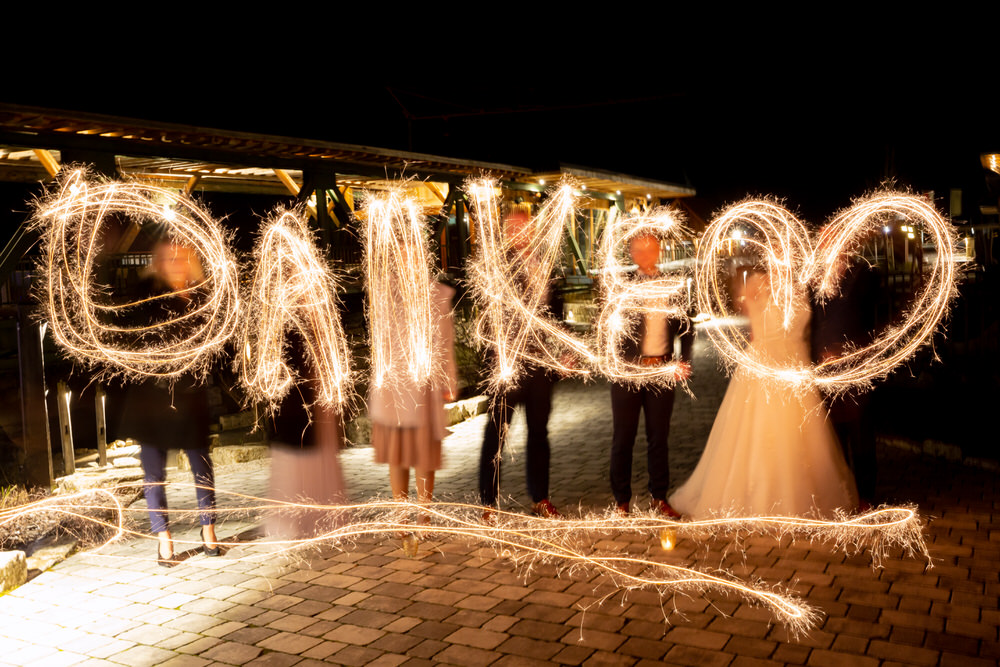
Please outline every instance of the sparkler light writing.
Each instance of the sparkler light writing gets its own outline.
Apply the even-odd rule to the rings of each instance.
[[[43,231],[42,296],[56,342],[68,353],[106,374],[174,376],[203,370],[236,328],[241,313],[235,264],[218,221],[187,198],[172,191],[136,183],[100,181],[76,170],[62,180],[58,191],[39,201],[33,223]],[[700,243],[696,293],[701,310],[716,317],[727,315],[727,292],[721,287],[724,262],[719,254],[737,229],[752,229],[741,240],[758,249],[768,268],[772,295],[788,325],[808,286],[823,300],[835,293],[841,259],[855,252],[862,239],[898,217],[917,223],[932,237],[938,256],[902,324],[887,330],[869,346],[850,350],[815,367],[778,368],[752,355],[745,335],[731,327],[706,329],[727,362],[756,374],[801,386],[816,385],[835,393],[885,375],[931,337],[955,292],[954,231],[932,206],[917,197],[888,192],[868,197],[836,217],[824,230],[815,250],[803,224],[783,207],[771,201],[748,201],[730,208],[711,223]],[[680,284],[671,278],[635,286],[623,283],[616,254],[622,243],[645,228],[676,233],[677,226],[644,218],[613,224],[602,244],[607,299],[597,324],[598,353],[543,312],[565,227],[573,222],[575,196],[572,183],[563,181],[533,218],[502,217],[498,182],[487,177],[466,184],[479,227],[479,255],[469,268],[471,285],[483,311],[477,323],[477,337],[495,349],[497,360],[490,382],[495,390],[516,381],[524,363],[534,363],[562,373],[588,375],[595,366],[614,381],[669,383],[678,370],[672,366],[635,368],[617,357],[623,311],[651,298],[673,299]],[[242,377],[255,397],[275,401],[286,393],[293,377],[282,359],[283,334],[290,326],[302,331],[321,387],[320,403],[342,404],[350,390],[346,345],[334,305],[335,285],[303,222],[285,212],[262,237],[255,255],[254,283],[240,344]],[[409,322],[403,357],[407,375],[420,379],[436,373],[428,348],[434,324],[428,306],[429,262],[419,214],[399,193],[372,199],[365,230],[369,291],[373,329],[373,381],[377,386],[388,379],[388,317],[406,316]],[[197,280],[178,291],[125,303],[115,303],[95,278],[108,225],[118,220],[161,225],[168,236],[195,250],[200,266]],[[126,326],[131,314],[153,302],[180,296],[192,305],[161,320]],[[398,301],[404,309],[388,307]]]
[[[350,394],[352,383],[349,367],[349,350],[336,306],[336,283],[328,264],[322,259],[304,218],[295,211],[279,211],[264,227],[254,253],[257,262],[246,303],[250,316],[245,319],[241,334],[240,374],[243,383],[253,398],[275,404],[288,392],[297,377],[285,361],[286,335],[292,328],[298,331],[319,386],[316,399],[319,404],[336,407],[342,404]]]
[[[516,382],[525,362],[534,363],[566,375],[590,373],[579,361],[592,365],[597,359],[586,344],[543,313],[551,289],[550,278],[559,256],[565,227],[573,224],[576,198],[573,186],[568,180],[561,182],[531,220],[523,213],[501,218],[500,184],[492,179],[485,178],[467,182],[466,187],[479,228],[479,254],[469,268],[472,287],[482,311],[477,324],[477,337],[496,351],[496,360],[489,383],[496,390]]]
[[[653,313],[668,318],[684,317],[684,307],[677,302],[686,285],[684,277],[664,274],[650,279],[636,279],[627,273],[620,257],[628,251],[630,240],[645,236],[679,242],[684,230],[672,212],[661,208],[647,215],[632,216],[611,222],[605,231],[600,248],[603,304],[595,325],[600,370],[609,379],[636,384],[656,384],[672,385],[683,376],[682,364],[676,362],[655,366],[645,366],[624,360],[621,355],[622,340],[635,332],[628,332],[628,317],[635,313]]]
[[[594,537],[626,533],[658,535],[664,529],[674,530],[680,538],[698,539],[702,533],[745,535],[753,533],[831,542],[834,548],[851,554],[866,548],[876,566],[890,550],[927,557],[920,521],[912,507],[884,508],[858,516],[829,521],[784,517],[719,518],[693,522],[672,522],[653,514],[622,518],[612,514],[571,519],[546,519],[499,511],[492,526],[478,521],[482,508],[477,505],[442,502],[422,504],[399,501],[378,501],[349,505],[321,505],[266,500],[233,492],[221,492],[228,496],[227,505],[238,509],[217,510],[217,514],[323,512],[330,517],[322,523],[333,528],[312,538],[294,540],[266,540],[256,544],[269,545],[280,552],[311,545],[334,544],[342,546],[359,537],[373,535],[393,536],[414,530],[407,518],[417,513],[430,517],[431,523],[422,530],[427,536],[485,542],[526,570],[536,563],[551,562],[565,571],[588,570],[605,575],[622,590],[644,588],[662,592],[705,593],[712,590],[734,595],[769,608],[778,620],[796,634],[813,627],[819,616],[817,611],[787,592],[759,583],[745,583],[729,573],[709,573],[649,557],[600,552],[592,546],[600,540]],[[113,503],[98,506],[105,511],[110,505],[116,514],[114,522],[94,517],[93,491],[0,511],[0,526],[35,512],[56,511],[100,524],[115,533],[102,547],[125,535],[150,538],[127,527],[125,512],[142,513],[143,509],[123,509],[109,490]],[[273,549],[245,559],[273,558]],[[184,512],[172,511],[171,515],[191,514],[193,519],[204,510],[191,510]],[[241,546],[240,542],[221,542],[227,548]],[[201,542],[193,540],[187,543],[196,548]]]
[[[59,182],[59,190],[39,200],[32,220],[43,233],[43,261],[39,267],[44,307],[55,339],[67,353],[107,375],[176,377],[184,373],[202,371],[235,329],[240,308],[237,281],[236,262],[229,251],[220,225],[191,199],[171,191],[138,183],[101,181],[80,170],[70,172]],[[128,220],[139,226],[157,224],[166,237],[194,250],[199,260],[199,279],[181,289],[126,303],[114,303],[108,296],[108,288],[95,282],[108,229]],[[171,312],[167,320],[142,321],[136,316],[151,305],[166,304],[179,297],[192,305],[179,312]]]
[[[433,342],[435,335],[436,322],[431,302],[431,255],[427,246],[426,223],[415,201],[398,188],[382,194],[372,194],[367,198],[363,213],[363,223],[371,346],[371,382],[377,389],[405,378],[414,386],[422,386],[430,382],[440,371],[440,360],[435,358]]]
[[[732,239],[734,230],[751,229],[739,238],[757,251],[767,269],[772,300],[783,311],[785,327],[789,326],[797,304],[801,304],[811,286],[821,300],[835,295],[844,260],[856,252],[865,237],[882,233],[883,226],[901,218],[921,226],[930,235],[937,250],[937,258],[901,324],[885,331],[868,346],[854,349],[818,365],[775,368],[769,361],[754,356],[747,335],[734,327],[713,327],[707,329],[717,349],[731,366],[739,367],[760,377],[774,379],[801,387],[819,386],[834,394],[859,385],[864,386],[883,376],[926,343],[947,311],[950,299],[955,295],[954,230],[930,204],[918,197],[887,191],[860,200],[834,218],[824,229],[815,248],[804,225],[790,212],[773,201],[748,201],[732,206],[711,223],[701,240],[698,255],[697,292],[700,309],[714,317],[726,317],[728,313],[724,260],[720,253]]]

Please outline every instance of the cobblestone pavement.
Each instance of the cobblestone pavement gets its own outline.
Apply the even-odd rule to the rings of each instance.
[[[864,554],[847,556],[824,544],[752,537],[738,550],[724,540],[682,541],[672,553],[660,550],[652,536],[619,538],[612,548],[703,568],[727,566],[741,576],[785,584],[825,614],[816,631],[795,640],[765,611],[719,593],[689,598],[641,590],[619,595],[596,574],[560,575],[546,564],[524,572],[480,544],[451,541],[423,542],[416,557],[406,558],[394,536],[366,538],[345,551],[328,546],[295,559],[274,556],[266,547],[249,541],[212,560],[197,553],[172,570],[156,567],[152,541],[133,540],[94,554],[78,554],[0,599],[0,663],[19,665],[123,664],[128,665],[308,665],[326,663],[353,665],[642,665],[667,664],[748,667],[756,665],[995,665],[999,659],[1000,504],[995,473],[928,458],[896,448],[880,448],[880,493],[886,500],[915,502],[929,519],[926,531],[933,567],[921,558],[892,557],[876,570]],[[567,513],[610,505],[606,472],[611,426],[607,386],[563,381],[557,389],[549,436],[553,444],[552,501]],[[671,433],[671,467],[675,483],[683,480],[697,461],[726,385],[701,337],[692,388],[697,399],[679,394]],[[436,486],[441,498],[467,498],[475,483],[483,416],[459,425],[446,442],[446,466]],[[341,456],[354,500],[389,491],[386,469],[371,465],[371,449],[354,447]],[[524,443],[523,416],[517,415],[501,483],[511,509],[526,504],[520,443]],[[268,469],[265,462],[219,469],[218,488],[266,496]],[[220,526],[222,537],[240,534],[257,524],[253,513]],[[645,489],[644,444],[641,434],[636,453],[636,490]],[[189,490],[170,491],[171,507],[192,507]],[[174,537],[197,540],[196,526],[180,523]]]

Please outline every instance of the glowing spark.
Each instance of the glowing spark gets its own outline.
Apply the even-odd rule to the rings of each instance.
[[[702,237],[698,254],[697,293],[700,310],[720,319],[730,316],[723,255],[735,230],[747,227],[754,231],[742,234],[742,241],[756,251],[767,271],[772,298],[783,313],[784,327],[789,327],[796,309],[802,308],[810,285],[821,300],[835,295],[843,261],[857,251],[864,237],[880,233],[888,221],[902,217],[923,227],[934,241],[938,258],[900,325],[889,329],[866,347],[855,349],[814,367],[802,365],[775,368],[770,361],[754,355],[746,334],[734,327],[710,327],[706,329],[726,362],[761,377],[779,380],[800,387],[819,386],[836,393],[884,376],[928,341],[946,312],[951,298],[955,295],[954,229],[922,198],[887,191],[863,199],[841,213],[825,228],[815,249],[803,224],[787,210],[773,201],[747,201],[729,208],[712,222]]]
[[[501,217],[499,182],[486,178],[468,182],[465,189],[471,200],[471,209],[478,222],[478,258],[470,265],[470,281],[481,310],[476,329],[477,337],[496,351],[496,362],[490,382],[494,390],[515,383],[526,361],[565,374],[589,374],[588,370],[578,366],[576,360],[581,359],[592,364],[597,358],[584,342],[570,333],[549,316],[542,315],[551,288],[550,278],[560,256],[564,228],[574,225],[575,195],[571,182],[563,180],[530,222],[524,221],[518,227]]]
[[[98,180],[79,170],[68,173],[60,182],[60,188],[37,202],[32,222],[42,233],[43,259],[40,268],[43,304],[56,341],[66,352],[90,367],[101,366],[104,375],[175,377],[183,373],[204,371],[212,358],[235,329],[240,308],[236,267],[220,225],[191,199],[172,191],[143,184]],[[109,288],[95,280],[104,251],[105,229],[124,219],[139,225],[161,225],[169,238],[194,249],[200,260],[202,279],[184,289],[133,302],[116,303],[109,297]],[[150,302],[167,303],[178,295],[190,300],[192,306],[163,320],[126,326]]]
[[[424,386],[440,373],[440,360],[435,358],[433,345],[436,323],[431,302],[431,254],[428,247],[425,221],[416,202],[398,188],[382,194],[370,194],[362,212],[371,345],[371,382],[376,387],[391,386],[398,379],[403,385]]]
[[[683,377],[682,364],[677,362],[656,366],[645,366],[622,359],[621,353],[623,338],[636,333],[625,331],[626,313],[655,313],[667,318],[685,317],[685,308],[681,300],[686,284],[684,277],[666,275],[645,279],[630,277],[626,270],[632,259],[622,262],[623,255],[627,256],[630,239],[647,235],[676,242],[685,237],[685,231],[673,213],[659,208],[648,215],[632,216],[611,222],[605,230],[600,248],[603,304],[595,324],[600,369],[603,375],[616,382],[630,382],[636,384],[659,384],[671,386]]]
[[[619,588],[698,593],[714,590],[736,595],[770,609],[794,634],[813,628],[819,613],[791,595],[758,583],[747,584],[726,573],[710,574],[679,565],[616,553],[600,553],[593,545],[613,535],[623,533],[649,534],[669,539],[673,545],[683,538],[700,539],[704,533],[743,536],[753,533],[769,535],[780,541],[784,536],[831,542],[835,548],[851,554],[867,548],[876,567],[891,549],[901,549],[909,555],[927,555],[920,522],[913,507],[882,508],[862,515],[830,521],[776,516],[732,518],[720,517],[703,521],[673,522],[654,514],[623,517],[612,514],[571,519],[544,519],[502,511],[494,513],[494,523],[487,525],[479,521],[483,508],[479,505],[440,502],[427,504],[393,501],[375,501],[350,505],[323,505],[266,500],[243,494],[219,491],[228,497],[226,505],[237,508],[215,513],[260,513],[323,512],[330,518],[322,522],[333,528],[314,537],[297,540],[268,540],[255,543],[272,546],[280,552],[315,545],[334,543],[343,547],[360,536],[405,534],[404,547],[409,554],[416,551],[420,534],[490,543],[500,554],[526,570],[536,563],[551,562],[571,573],[582,567],[608,576]],[[0,526],[40,511],[56,511],[115,530],[105,545],[125,535],[151,537],[125,527],[124,513],[145,514],[144,509],[123,509],[111,491],[107,493],[118,519],[113,524],[84,512],[89,509],[108,510],[108,505],[94,505],[87,493],[51,499],[0,512]],[[416,515],[429,517],[432,523],[415,532],[409,518]],[[174,540],[177,545],[200,546],[198,540]],[[246,559],[273,558],[274,550]],[[219,542],[225,548],[243,546],[241,542]],[[170,513],[196,516],[202,509]],[[140,484],[120,486],[117,490],[141,488]],[[192,488],[188,483],[171,486]]]
[[[335,278],[319,251],[302,215],[294,211],[280,211],[265,224],[254,252],[257,263],[247,301],[248,314],[241,331],[239,362],[242,382],[253,398],[275,404],[286,395],[297,377],[285,362],[286,334],[294,329],[298,331],[306,351],[306,357],[318,381],[317,403],[339,407],[351,393],[352,381],[349,369],[349,351],[337,307]]]

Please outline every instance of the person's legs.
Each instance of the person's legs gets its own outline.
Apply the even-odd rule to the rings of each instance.
[[[403,466],[390,465],[390,483],[393,496],[394,499],[404,501],[408,499],[409,483],[409,467]]]
[[[211,550],[217,542],[215,531],[215,517],[214,512],[216,505],[214,483],[214,471],[208,449],[195,449],[186,451],[196,487],[196,496],[200,514],[203,541]]]
[[[166,451],[153,446],[141,445],[140,452],[140,458],[144,474],[144,493],[149,513],[152,532],[157,533],[168,531],[167,505],[165,488],[163,484],[165,480]]]
[[[168,529],[167,506],[165,489],[164,485],[165,477],[166,451],[153,446],[141,445],[140,450],[140,459],[144,474],[144,494],[147,504],[152,532],[156,534],[158,539],[158,557],[162,560],[173,558],[173,548],[171,535]]]
[[[480,502],[484,505],[491,506],[496,504],[499,491],[501,454],[503,442],[506,436],[506,431],[514,411],[513,392],[508,392],[492,398],[488,412],[488,419],[484,434],[484,438],[481,451],[479,475],[479,492]]]
[[[526,485],[533,504],[549,498],[550,458],[550,447],[547,435],[547,425],[551,411],[553,380],[544,370],[533,369],[525,379],[525,405],[527,428],[526,459]]]
[[[630,502],[632,493],[631,485],[632,473],[632,455],[638,426],[639,414],[642,405],[641,394],[633,388],[612,382],[610,389],[613,421],[613,436],[610,463],[610,484],[616,504],[623,505]]]
[[[418,499],[419,503],[428,503],[432,501],[434,486],[435,474],[435,470],[425,470],[415,469],[416,479],[415,481]]]
[[[647,461],[649,480],[649,492],[655,500],[666,500],[670,485],[670,476],[668,450],[668,437],[675,396],[674,389],[658,388],[648,388],[643,391],[643,410],[647,439]]]
[[[435,470],[427,470],[415,469],[416,480],[415,480],[418,502],[423,504],[432,502],[433,496],[435,474]],[[428,524],[430,521],[430,515],[422,511],[419,518],[420,524]]]

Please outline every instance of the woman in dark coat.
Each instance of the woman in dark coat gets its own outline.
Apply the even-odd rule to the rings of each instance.
[[[209,556],[221,555],[215,532],[215,507],[214,474],[208,448],[209,416],[207,392],[194,378],[186,375],[178,379],[152,377],[128,387],[125,402],[122,433],[140,442],[145,485],[144,489],[152,530],[158,537],[158,563],[167,567],[175,565],[172,539],[168,524],[165,482],[166,453],[170,448],[185,449],[193,472],[199,509],[204,553]],[[194,305],[189,288],[202,280],[202,269],[195,249],[177,242],[167,240],[157,243],[153,252],[152,275],[139,289],[148,299],[134,316],[144,324],[168,322]]]

